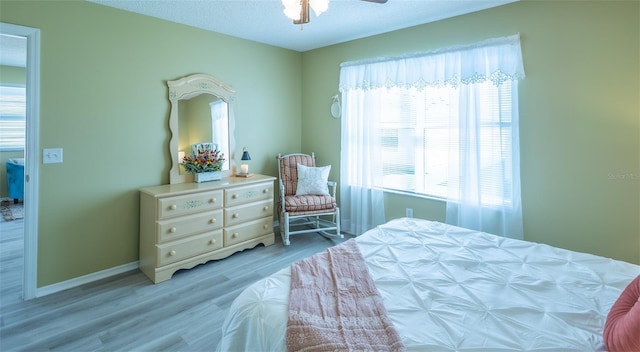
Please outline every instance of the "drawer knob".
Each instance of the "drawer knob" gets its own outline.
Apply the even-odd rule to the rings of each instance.
[[[170,210],[176,210],[177,209],[177,205],[173,204],[175,205],[172,205],[170,206]]]
[[[173,250],[169,252],[169,256],[175,256],[176,255],[176,251],[174,250]]]
[[[209,223],[212,224],[216,222],[216,220],[217,219],[213,218],[209,220]]]
[[[263,193],[268,193],[269,189],[268,188],[264,188],[266,189],[263,189]]]
[[[233,233],[232,236],[232,238],[237,238],[238,237],[238,233]]]
[[[215,244],[216,240],[215,239],[211,239],[209,242],[210,246],[211,245]]]
[[[233,194],[232,197],[232,199],[237,199],[238,195],[237,194]]]
[[[177,231],[176,227],[171,227],[173,228],[170,228],[169,232],[171,233],[175,233]]]
[[[263,227],[264,229],[268,229],[268,224],[264,224]]]
[[[268,211],[269,210],[269,206],[264,206],[263,209],[264,211]]]
[[[239,214],[238,213],[234,213],[233,215],[232,213],[232,218],[238,218],[239,216]]]
[[[216,198],[211,198],[209,201],[209,203],[215,203],[216,202]]]

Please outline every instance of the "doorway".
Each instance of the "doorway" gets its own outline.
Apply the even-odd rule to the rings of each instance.
[[[40,88],[40,29],[0,22],[0,34],[10,36],[26,38],[26,118],[25,127],[24,204],[24,274],[22,296],[25,300],[37,297],[37,245],[38,223],[38,186],[39,164],[39,112],[40,98],[39,94]]]

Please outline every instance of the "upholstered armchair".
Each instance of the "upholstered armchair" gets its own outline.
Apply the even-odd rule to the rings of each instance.
[[[290,236],[305,233],[316,233],[329,238],[344,238],[340,231],[340,213],[336,198],[337,183],[333,181],[327,181],[331,166],[315,167],[315,153],[310,154],[298,154],[278,155],[279,188],[280,194],[278,208],[280,231],[284,245],[290,245]]]
[[[14,203],[18,203],[19,199],[24,199],[24,158],[16,158],[10,159],[6,162],[6,173],[8,192],[9,197],[14,199]]]

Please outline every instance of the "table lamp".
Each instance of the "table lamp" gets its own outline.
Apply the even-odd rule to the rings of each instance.
[[[249,173],[249,166],[246,162],[250,160],[251,160],[251,158],[248,151],[247,150],[244,146],[243,151],[241,158],[241,162],[242,160],[243,162],[240,166],[240,171],[241,171],[238,175],[238,176],[243,177],[248,177],[253,175]]]

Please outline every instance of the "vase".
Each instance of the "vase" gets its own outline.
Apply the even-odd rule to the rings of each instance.
[[[205,182],[210,181],[221,180],[222,176],[222,172],[220,171],[214,171],[210,172],[194,173],[194,181],[197,183]]]

